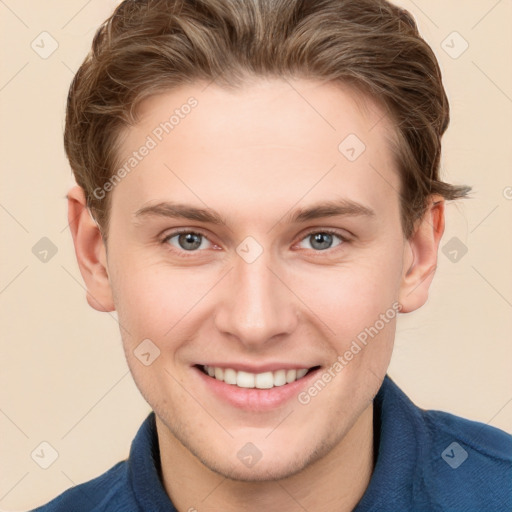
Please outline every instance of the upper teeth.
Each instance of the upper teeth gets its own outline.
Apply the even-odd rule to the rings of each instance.
[[[208,375],[229,384],[236,385],[239,387],[248,388],[268,389],[277,386],[281,386],[288,383],[291,383],[303,377],[307,373],[308,369],[295,369],[271,371],[256,374],[243,371],[239,371],[229,368],[212,367],[205,365],[204,368]]]

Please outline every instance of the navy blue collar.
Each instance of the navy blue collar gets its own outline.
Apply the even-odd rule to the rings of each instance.
[[[154,410],[148,416],[139,429],[132,443],[128,462],[130,483],[137,501],[142,510],[154,512],[177,512],[166,493],[162,483],[161,464],[157,430]]]
[[[352,512],[366,512],[387,510],[392,502],[395,511],[408,510],[415,497],[422,494],[419,489],[413,489],[417,482],[422,482],[421,473],[424,465],[418,463],[429,450],[428,436],[424,424],[421,412],[390,378],[387,374],[382,385],[374,400],[374,437],[375,465],[369,485],[360,501]],[[420,507],[419,503],[414,505]]]

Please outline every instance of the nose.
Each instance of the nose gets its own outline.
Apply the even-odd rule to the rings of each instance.
[[[285,337],[294,331],[298,322],[298,300],[286,280],[286,272],[279,266],[273,263],[265,250],[255,261],[249,263],[240,257],[235,258],[234,268],[228,275],[223,285],[223,294],[216,309],[215,322],[217,329],[225,335],[233,336],[248,349],[256,350],[267,344],[278,341],[279,336]]]

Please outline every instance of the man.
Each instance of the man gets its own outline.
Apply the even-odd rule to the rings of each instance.
[[[137,433],[129,457],[96,479],[71,489],[37,511],[228,511],[510,510],[512,506],[512,437],[497,429],[441,412],[420,410],[387,376],[398,314],[412,312],[426,302],[444,226],[444,201],[464,197],[470,187],[448,185],[439,178],[441,138],[449,122],[449,108],[435,55],[419,35],[411,15],[385,1],[211,0],[192,1],[126,0],[96,33],[92,51],[73,80],[68,100],[65,145],[78,185],[68,192],[69,222],[89,305],[100,311],[117,311],[126,358],[138,388],[153,410]]]

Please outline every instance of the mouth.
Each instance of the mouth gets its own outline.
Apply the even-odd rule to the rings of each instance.
[[[254,373],[238,370],[231,368],[226,368],[204,365],[194,365],[204,374],[211,378],[225,383],[235,387],[247,389],[270,389],[277,387],[286,386],[302,379],[311,373],[319,369],[320,365],[309,368],[280,369],[273,371],[268,371],[260,373]]]

